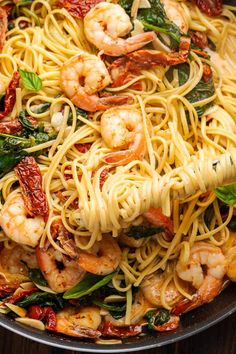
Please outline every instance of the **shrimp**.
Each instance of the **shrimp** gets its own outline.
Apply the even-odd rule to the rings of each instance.
[[[101,120],[101,134],[104,141],[110,148],[115,149],[123,149],[125,150],[112,152],[104,156],[103,160],[110,165],[117,166],[126,164],[136,159],[140,159],[145,154],[146,150],[146,142],[144,128],[143,124],[142,115],[137,109],[125,107],[121,107],[119,108],[113,108],[108,110],[102,115]]]
[[[223,251],[225,255],[228,267],[227,266],[227,270],[226,274],[229,279],[234,282],[236,281],[236,232],[230,232],[230,234],[229,238],[226,243],[223,247]]]
[[[121,258],[121,251],[119,246],[116,240],[112,237],[108,235],[103,235],[102,240],[97,242],[93,247],[96,252],[96,254],[89,253],[81,250],[79,253],[78,262],[79,266],[88,272],[95,274],[102,275],[106,275],[111,273],[116,270],[120,262]]]
[[[62,310],[56,314],[56,326],[55,331],[65,334],[69,336],[84,338],[97,338],[102,334],[97,330],[101,322],[101,317],[99,308],[95,306],[89,306],[79,309],[73,308],[66,308]]]
[[[36,247],[44,231],[45,223],[43,216],[28,217],[23,198],[20,192],[9,195],[0,213],[0,224],[6,236],[17,243],[27,245],[32,247]]]
[[[60,252],[56,250],[50,245],[47,249],[38,247],[36,253],[38,264],[44,276],[47,281],[50,288],[57,293],[62,293],[69,289],[79,282],[82,278],[84,276],[85,272],[78,264],[77,260],[71,259]]]
[[[227,271],[226,260],[220,248],[205,242],[197,242],[191,249],[190,256],[187,264],[183,264],[179,260],[176,266],[176,270],[179,277],[184,280],[191,283],[191,284],[197,291],[193,296],[192,300],[185,299],[176,304],[172,312],[176,315],[183,313],[209,302],[214,299],[216,295],[220,292],[223,284],[223,279]]]
[[[98,110],[105,110],[114,105],[127,103],[129,99],[127,96],[113,96],[99,97],[97,93],[111,83],[111,79],[104,62],[94,55],[84,53],[72,58],[72,59],[64,64],[61,69],[61,88],[76,106],[90,112],[94,112]]]
[[[0,50],[2,49],[5,43],[7,28],[8,30],[8,15],[7,11],[5,7],[0,7]]]
[[[111,56],[121,56],[136,50],[153,41],[156,37],[155,32],[146,32],[126,39],[120,38],[126,36],[132,29],[132,24],[129,17],[120,5],[106,2],[101,2],[89,11],[89,12],[84,19],[84,28],[86,37],[91,43],[105,54]]]
[[[168,0],[162,0],[162,1],[166,14],[170,21],[177,25],[182,33],[187,33],[189,28],[189,24],[187,20],[187,16],[185,15],[184,10],[180,3],[176,2],[178,1]]]
[[[10,293],[11,293],[18,288],[21,283],[28,280],[28,271],[26,267],[22,262],[23,260],[27,265],[28,267],[33,268],[38,268],[35,252],[34,250],[25,249],[21,246],[16,244],[11,248],[3,248],[0,254],[0,296],[2,297],[8,288]]]
[[[165,276],[162,274],[154,273],[149,276],[145,277],[141,284],[141,288],[145,297],[149,303],[153,305],[158,308],[162,308],[163,306],[161,299],[161,287],[162,287],[165,280]],[[174,284],[172,280],[167,286],[164,292],[164,294],[165,302],[171,305],[175,304],[181,300],[182,296],[177,289]]]

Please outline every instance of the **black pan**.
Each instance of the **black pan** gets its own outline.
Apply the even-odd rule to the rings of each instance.
[[[35,329],[18,323],[4,315],[0,315],[0,326],[25,337],[41,343],[68,350],[87,352],[105,353],[130,352],[157,347],[159,347],[184,339],[200,332],[206,329],[224,319],[236,311],[236,283],[229,286],[217,297],[210,303],[182,316],[181,317],[181,325],[176,331],[160,333],[149,334],[145,336],[137,337],[124,340],[122,344],[104,345],[96,344],[87,340],[81,340],[65,337],[67,336],[53,334]],[[228,0],[224,3],[236,5],[236,0]]]

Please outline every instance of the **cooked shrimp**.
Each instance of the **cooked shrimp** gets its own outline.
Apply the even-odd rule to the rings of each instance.
[[[163,307],[163,305],[161,299],[161,288],[166,278],[163,274],[154,273],[149,276],[145,277],[141,284],[141,288],[145,297],[150,303],[156,307]],[[174,284],[172,280],[167,286],[164,293],[165,302],[171,306],[179,301],[182,297],[182,296],[177,289]]]
[[[23,198],[21,194],[17,192],[10,195],[7,199],[0,213],[0,225],[7,237],[18,243],[34,247],[38,244],[39,240],[42,235],[44,230],[45,224],[44,218],[41,216],[32,217],[28,217]]]
[[[189,260],[186,265],[180,262],[182,261],[178,261],[176,268],[177,273],[180,278],[190,283],[197,291],[191,300],[186,299],[178,303],[173,310],[173,313],[177,315],[190,310],[214,299],[216,295],[220,292],[223,283],[223,279],[227,271],[226,260],[220,248],[205,242],[196,242],[191,250]]]
[[[153,41],[156,37],[154,32],[146,32],[126,39],[120,38],[127,35],[132,29],[132,24],[129,17],[120,5],[106,2],[101,2],[89,11],[89,12],[84,19],[84,27],[86,38],[96,47],[104,52],[104,54],[111,56],[121,56],[136,50]]]
[[[86,252],[81,250],[79,254],[78,262],[79,266],[88,272],[95,274],[102,275],[106,275],[111,273],[116,270],[118,266],[121,259],[121,251],[119,246],[116,240],[111,236],[107,235],[103,235],[102,240],[95,243],[94,248],[96,254]]]
[[[125,96],[113,96],[99,97],[98,92],[105,88],[105,87],[111,83],[111,79],[104,63],[104,62],[94,55],[85,53],[74,57],[62,66],[61,71],[61,87],[62,89],[75,105],[85,110],[92,112],[99,110],[105,110],[114,105],[127,103],[129,97]]]
[[[166,14],[170,21],[171,21],[178,26],[182,33],[187,33],[189,28],[189,24],[187,18],[187,17],[181,4],[176,1],[170,0],[162,0],[162,1]]]
[[[102,159],[107,163],[116,166],[126,164],[136,159],[140,159],[144,155],[146,151],[146,142],[143,123],[142,116],[140,112],[137,109],[125,107],[115,108],[110,109],[103,114],[101,118],[101,134],[103,139],[107,146],[113,149],[118,149],[122,151],[116,151],[108,154]]]
[[[7,288],[12,292],[19,287],[21,283],[28,280],[28,271],[26,267],[22,262],[23,261],[31,268],[38,268],[35,252],[34,250],[24,249],[21,245],[16,245],[12,248],[3,248],[0,253],[0,294],[3,294]]]
[[[93,306],[89,306],[80,309],[72,308],[67,308],[62,310],[56,314],[56,331],[65,334],[69,336],[84,338],[97,338],[102,334],[97,330],[101,322],[100,308]]]
[[[132,305],[130,319],[130,324],[133,325],[139,324],[143,319],[144,316],[147,311],[153,307],[145,298],[144,295],[141,290],[139,290],[136,295],[134,301]],[[111,314],[105,316],[105,321],[112,323],[115,327],[116,326],[120,327],[125,325],[125,317],[120,318],[122,319],[117,320],[113,318]]]
[[[44,276],[47,281],[50,288],[54,291],[58,293],[62,293],[69,289],[75,285],[81,280],[85,273],[83,269],[79,266],[77,260],[71,259],[60,252],[56,250],[51,246],[46,249],[38,247],[36,253],[38,264]]]
[[[6,8],[2,7],[0,7],[0,50],[2,49],[5,43],[6,34],[8,27],[8,16]]]

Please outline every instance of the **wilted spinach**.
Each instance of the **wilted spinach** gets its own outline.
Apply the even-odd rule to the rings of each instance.
[[[148,320],[148,323],[147,328],[150,330],[155,330],[155,326],[162,325],[169,321],[170,319],[170,311],[166,309],[162,308],[164,309],[152,310],[148,311],[145,315],[144,317]]]
[[[153,236],[154,235],[160,233],[164,231],[164,228],[160,226],[160,227],[147,226],[143,225],[140,225],[136,226],[131,226],[125,234],[130,237],[137,239]]]
[[[31,305],[48,306],[52,307],[55,311],[58,311],[65,307],[66,303],[62,298],[61,296],[57,294],[53,294],[45,292],[36,292],[27,296],[22,300],[18,301],[16,304],[21,307],[25,308]]]
[[[214,95],[215,91],[214,82],[212,76],[207,83],[202,78],[198,83],[185,97],[190,103],[195,103],[203,100]],[[179,85],[181,86],[185,84],[187,81],[189,77],[190,72],[190,68],[188,64],[187,63],[183,63],[172,67],[167,71],[166,76],[169,81],[173,81],[173,70],[178,70]],[[199,106],[195,107],[195,109],[199,117],[203,115],[207,108],[211,107],[211,103],[209,103],[202,106]]]

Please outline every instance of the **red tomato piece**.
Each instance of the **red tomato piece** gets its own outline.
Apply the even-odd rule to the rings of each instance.
[[[174,235],[173,226],[173,221],[168,217],[163,214],[161,208],[150,208],[148,212],[144,213],[144,216],[148,222],[156,226],[160,226],[164,228],[165,230],[165,237],[166,241],[170,241],[172,240]]]
[[[42,187],[42,176],[39,168],[34,158],[30,156],[26,156],[15,168],[15,172],[19,180],[22,194],[27,212],[31,216],[48,216],[49,209],[46,197]]]
[[[57,5],[64,8],[73,16],[78,18],[83,19],[90,10],[92,8],[102,1],[103,0],[58,0]]]
[[[15,104],[16,100],[16,89],[19,85],[20,75],[17,71],[13,75],[12,79],[7,89],[6,94],[4,100],[4,111],[0,112],[0,119],[1,119],[8,115],[12,110]],[[1,22],[1,18],[0,20]],[[0,29],[1,31],[1,27]]]
[[[119,327],[114,326],[111,322],[103,322],[99,328],[99,330],[102,334],[103,336],[107,337],[124,338],[136,336],[142,332],[142,326],[138,325],[134,325]]]
[[[80,152],[82,153],[86,153],[88,150],[89,152],[89,150],[92,145],[92,143],[85,143],[83,144],[75,144],[76,149]]]
[[[195,0],[196,5],[197,5],[202,12],[211,17],[215,17],[220,15],[222,11],[222,0]]]

